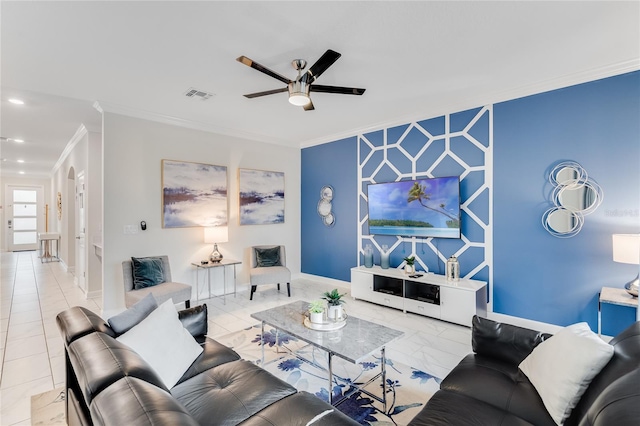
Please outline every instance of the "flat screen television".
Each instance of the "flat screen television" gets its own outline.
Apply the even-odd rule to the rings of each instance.
[[[429,178],[383,183],[371,184],[367,186],[368,198],[368,214],[369,234],[376,235],[393,235],[426,238],[430,237],[439,238],[460,238],[460,180],[458,176]]]

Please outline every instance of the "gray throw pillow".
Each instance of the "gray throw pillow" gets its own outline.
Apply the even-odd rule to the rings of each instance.
[[[280,257],[280,248],[281,247],[277,246],[272,248],[256,248],[256,259],[258,267],[265,267],[280,266],[282,265]]]
[[[157,301],[151,293],[123,312],[108,319],[108,323],[114,332],[119,335],[124,333],[136,325],[148,316],[153,311],[158,307]]]
[[[154,286],[165,281],[162,260],[160,257],[152,257],[138,258],[132,257],[134,289],[139,289]]]

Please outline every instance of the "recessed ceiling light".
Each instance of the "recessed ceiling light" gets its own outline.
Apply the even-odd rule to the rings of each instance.
[[[23,105],[24,103],[24,101],[14,98],[8,99],[8,102],[19,105]]]
[[[24,160],[20,159],[18,159],[17,162],[20,163],[24,163]]]
[[[22,143],[25,141],[21,139],[10,139],[17,143]]]
[[[25,174],[25,172],[23,171],[19,171],[19,174]]]

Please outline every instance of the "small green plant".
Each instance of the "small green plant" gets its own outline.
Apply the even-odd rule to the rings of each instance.
[[[413,256],[407,257],[406,257],[403,259],[406,263],[407,265],[412,266],[414,265],[415,261],[415,256],[411,255]]]
[[[314,313],[323,313],[325,308],[324,307],[324,302],[321,300],[315,300],[317,301],[312,301],[309,305],[309,312]]]
[[[325,292],[323,295],[323,299],[327,301],[329,305],[338,306],[346,302],[341,298],[347,293],[340,294],[337,289],[334,289],[330,292]]]

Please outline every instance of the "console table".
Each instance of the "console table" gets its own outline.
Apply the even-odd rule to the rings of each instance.
[[[223,303],[226,304],[226,296],[232,294],[236,297],[236,266],[242,263],[241,261],[230,259],[223,259],[218,262],[210,262],[205,264],[199,263],[191,263],[192,266],[196,267],[196,300],[200,301],[199,278],[199,272],[202,270],[207,272],[207,276],[208,298],[221,297],[223,298]],[[223,273],[223,293],[219,295],[211,295],[211,269],[222,267]],[[233,266],[233,293],[227,293],[226,288],[226,274],[227,266]]]
[[[59,242],[61,237],[59,233],[38,233],[39,246],[41,263],[45,262],[45,259],[50,262],[53,261],[59,261]],[[51,253],[52,249],[52,241],[55,242],[55,256]]]
[[[393,268],[383,269],[378,266],[370,268],[359,266],[351,269],[351,294],[353,298],[360,299],[412,313],[419,314],[470,327],[473,315],[486,317],[487,307],[486,282],[468,279],[461,279],[457,281],[448,281],[445,276],[431,273],[423,273],[421,277],[411,278],[402,270]]]

